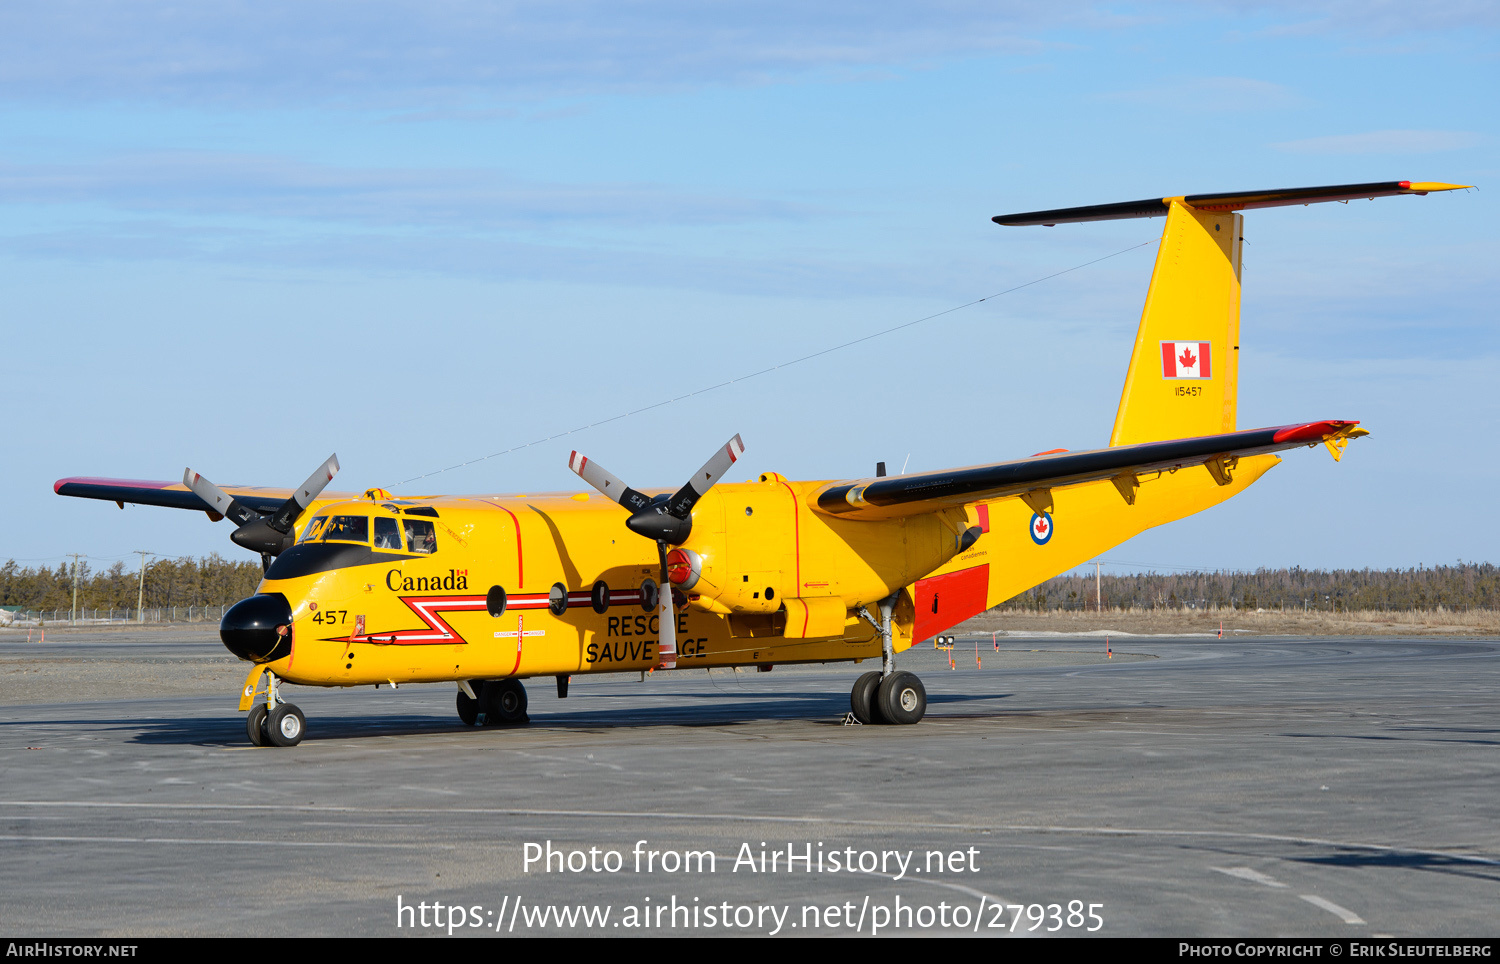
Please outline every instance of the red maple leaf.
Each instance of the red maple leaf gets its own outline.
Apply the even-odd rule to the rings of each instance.
[[[1048,530],[1048,525],[1045,519],[1039,519],[1037,523],[1036,528],[1039,534],[1043,534]]]
[[[1179,360],[1184,367],[1191,368],[1196,365],[1197,359],[1193,354],[1190,349],[1184,348]]]

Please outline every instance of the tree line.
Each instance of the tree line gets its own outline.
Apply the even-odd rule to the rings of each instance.
[[[263,573],[259,562],[230,561],[215,553],[201,558],[153,559],[146,564],[144,576],[144,606],[148,608],[228,605],[254,593]],[[56,566],[22,567],[10,559],[0,569],[0,605],[39,610],[69,609],[73,605],[74,573],[72,561]],[[127,571],[125,562],[116,562],[105,569],[95,570],[86,559],[79,561],[77,571],[77,596],[79,609],[134,609],[137,605],[140,576],[138,567]]]
[[[1190,608],[1408,611],[1444,609],[1500,609],[1500,569],[1492,563],[1463,563],[1402,569],[1258,569],[1252,572],[1228,571],[1102,575],[1098,582],[1098,595],[1105,609],[1181,609]],[[1096,577],[1092,574],[1058,576],[999,605],[1001,610],[1091,610],[1096,608]]]
[[[1500,609],[1500,568],[1492,563],[1457,563],[1453,565],[1382,570],[1258,569],[1252,572],[1228,571],[1103,575],[1098,582],[1104,608],[1167,609],[1204,608],[1237,609],[1379,610]],[[216,553],[200,558],[154,559],[147,563],[144,580],[144,604],[147,608],[228,605],[254,593],[263,573],[259,562],[227,560]],[[74,572],[71,563],[30,568],[9,559],[0,569],[0,605],[36,609],[70,609],[73,601]],[[77,576],[79,608],[123,609],[136,607],[139,570],[127,570],[123,561],[98,571],[80,559]],[[1003,603],[998,608],[1012,610],[1080,610],[1096,608],[1095,576],[1089,574],[1058,576]]]

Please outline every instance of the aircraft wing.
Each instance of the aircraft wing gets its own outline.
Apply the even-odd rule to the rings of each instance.
[[[931,472],[830,483],[815,494],[813,509],[833,517],[874,520],[926,513],[946,508],[1111,479],[1216,463],[1223,459],[1262,454],[1323,442],[1339,449],[1351,438],[1369,434],[1354,421],[1329,420],[1192,438],[1152,442],[1086,451],[1039,455],[1024,459]]]
[[[211,506],[180,482],[80,477],[59,479],[54,485],[54,491],[60,495],[114,501],[122,507],[126,503],[169,507],[202,511],[215,515]],[[222,489],[239,502],[263,514],[271,514],[294,494],[292,489],[251,486],[226,486]],[[338,496],[333,493],[328,493],[322,499]]]

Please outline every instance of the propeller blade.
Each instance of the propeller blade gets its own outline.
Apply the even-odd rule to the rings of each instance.
[[[212,511],[231,520],[237,527],[249,521],[262,518],[259,513],[240,503],[213,483],[191,469],[186,467],[183,480],[184,485],[200,497]]]
[[[335,453],[329,457],[272,515],[267,524],[273,529],[284,534],[290,530],[292,525],[316,498],[337,473],[340,467]]]
[[[583,456],[575,450],[570,454],[569,467],[586,482],[606,497],[633,512],[638,511],[646,506],[650,501],[649,497],[631,488],[603,467]]]
[[[680,519],[686,519],[697,502],[731,467],[745,451],[740,435],[736,434],[730,441],[714,454],[690,480],[670,498],[667,504],[667,512]]]
[[[677,657],[675,617],[675,608],[673,602],[673,586],[670,581],[667,559],[668,547],[666,541],[657,541],[661,568],[661,578],[658,604],[660,608],[659,619],[658,667],[665,669],[674,669]]]

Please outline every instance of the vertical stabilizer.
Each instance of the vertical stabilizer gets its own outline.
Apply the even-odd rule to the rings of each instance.
[[[1165,226],[1110,441],[1111,446],[1232,432],[1236,429],[1242,215],[1195,210],[1180,199],[1170,199]]]

